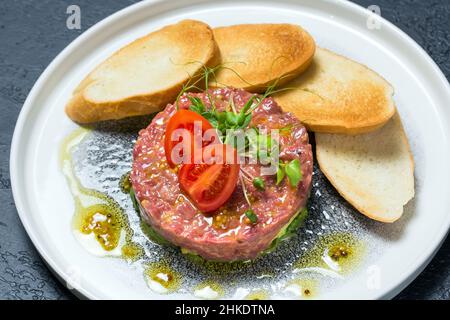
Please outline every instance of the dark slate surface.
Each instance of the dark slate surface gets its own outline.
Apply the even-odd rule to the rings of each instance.
[[[12,198],[9,171],[9,150],[15,123],[25,98],[40,74],[56,55],[67,45],[80,34],[95,23],[115,12],[135,2],[131,0],[99,1],[77,0],[24,0],[20,1],[0,1],[0,204],[0,299],[73,299],[74,297],[49,271],[35,250],[21,224]],[[450,0],[421,1],[417,0],[355,0],[364,7],[375,4],[380,7],[382,16],[395,24],[417,41],[434,58],[449,80],[450,72]],[[450,237],[444,244],[434,259],[421,275],[396,298],[400,299],[450,299]],[[82,30],[68,30],[66,26],[66,7],[71,4],[80,5],[82,12]]]

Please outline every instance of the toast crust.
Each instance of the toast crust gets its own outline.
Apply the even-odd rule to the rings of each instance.
[[[399,115],[395,114],[391,120],[385,126],[374,132],[356,136],[316,133],[316,156],[321,170],[342,197],[361,213],[370,218],[382,222],[391,223],[397,220],[402,216],[404,207],[414,196],[414,159],[406,136]]]
[[[214,35],[220,51],[223,67],[215,74],[215,81],[211,82],[211,87],[223,87],[228,86],[242,89],[253,92],[262,92],[277,79],[279,85],[283,84],[296,77],[308,67],[312,60],[315,50],[315,43],[313,38],[303,29],[299,26],[290,24],[243,24],[231,26],[215,28]]]
[[[205,23],[193,20],[184,20],[176,24],[164,27],[132,42],[116,52],[93,70],[79,85],[74,91],[72,97],[66,106],[65,111],[72,120],[79,123],[88,123],[106,120],[114,120],[132,116],[144,115],[159,111],[169,103],[174,101],[184,85],[191,79],[199,76],[204,66],[212,67],[218,63],[220,58],[218,49],[211,28]],[[142,57],[140,64],[133,65],[130,59],[139,59]],[[124,88],[130,83],[130,89]],[[135,87],[132,87],[134,81]]]
[[[383,78],[367,67],[323,48],[317,48],[315,57],[309,69],[304,73],[286,85],[289,90],[274,94],[274,99],[284,110],[294,113],[305,125],[310,131],[326,133],[359,134],[373,131],[383,126],[395,114],[395,106],[392,98],[394,91],[391,85]]]

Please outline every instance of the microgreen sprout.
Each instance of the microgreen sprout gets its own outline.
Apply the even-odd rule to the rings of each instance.
[[[297,187],[298,183],[300,182],[302,178],[302,174],[300,162],[298,159],[294,159],[288,162],[280,162],[278,167],[277,174],[277,180],[276,185],[280,184],[284,177],[287,176],[289,182],[292,187]]]
[[[244,197],[249,207],[244,213],[248,219],[249,219],[252,224],[256,224],[258,220],[257,216],[252,208],[252,205],[249,199],[244,181],[241,174],[240,178],[240,182],[243,190]]]
[[[245,214],[246,216],[252,224],[256,224],[258,222],[258,218],[257,216],[252,209],[249,209],[245,211]]]
[[[265,189],[265,184],[264,180],[260,177],[255,177],[257,178],[254,178],[252,182],[254,187],[259,190],[262,191]]]
[[[252,95],[242,107],[239,111],[235,106],[234,96],[231,94],[228,100],[228,108],[222,111],[217,110],[214,100],[209,89],[209,84],[222,85],[216,81],[216,73],[221,69],[229,70],[234,73],[244,82],[251,85],[234,70],[222,64],[214,67],[203,66],[199,75],[192,77],[182,88],[176,100],[177,111],[179,108],[179,100],[184,94],[189,99],[190,103],[189,109],[201,115],[209,121],[211,125],[215,128],[222,142],[234,146],[235,139],[229,133],[246,130],[253,130],[253,138],[246,137],[245,143],[243,149],[237,150],[239,154],[245,154],[251,146],[256,146],[256,156],[259,161],[266,157],[270,159],[271,153],[275,150],[279,150],[278,142],[273,139],[270,135],[265,134],[261,134],[258,127],[250,127],[253,111],[257,109],[267,97],[294,88],[278,88],[280,82],[291,75],[286,75],[278,78],[268,85],[262,95]],[[276,184],[279,185],[286,176],[291,186],[296,187],[302,178],[302,174],[299,160],[295,159],[288,162],[278,161],[278,165],[276,173]],[[241,167],[240,181],[247,204],[248,202],[249,209],[245,211],[245,215],[252,224],[256,224],[258,219],[252,208],[247,192],[243,178],[251,181],[254,187],[261,191],[265,189],[265,181],[260,177],[253,177]],[[199,92],[205,90],[207,102],[196,96],[185,94],[189,92]],[[281,134],[289,133],[292,128],[292,124],[280,129]]]

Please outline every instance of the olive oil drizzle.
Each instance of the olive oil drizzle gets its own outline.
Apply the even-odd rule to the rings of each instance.
[[[318,294],[318,290],[319,284],[318,280],[305,278],[306,279],[300,278],[299,279],[295,279],[288,282],[285,288],[286,291],[286,289],[296,296],[303,299],[314,299]]]
[[[117,202],[107,195],[99,191],[83,187],[74,171],[72,156],[73,148],[83,141],[91,131],[82,128],[75,131],[66,138],[61,149],[60,161],[62,170],[66,178],[75,203],[75,211],[72,222],[74,230],[84,235],[92,235],[104,251],[106,256],[119,256],[128,260],[135,261],[144,256],[144,251],[141,245],[137,244],[132,241],[133,232],[129,225],[127,216]],[[321,237],[294,265],[294,270],[321,269],[341,275],[346,275],[356,267],[362,259],[365,249],[361,241],[350,233],[336,232]],[[144,264],[144,276],[147,282],[157,283],[165,291],[160,293],[170,293],[179,290],[184,279],[178,272],[174,271],[169,263],[162,261],[157,262]],[[207,269],[209,273],[217,275],[235,271],[243,268],[252,262],[243,262],[221,263],[206,261],[197,256],[186,255],[186,257]],[[314,280],[299,273],[300,277],[290,280],[286,285],[300,292],[296,293],[302,298],[315,298],[318,294],[318,280]],[[212,293],[217,296],[212,299],[223,297],[225,291],[220,283],[208,281],[200,283],[191,289],[193,294],[203,291],[202,295]],[[271,298],[269,292],[255,288],[244,298],[261,300]],[[131,194],[131,184],[129,180],[129,174],[125,174],[119,184],[123,192]],[[148,236],[145,226],[144,222],[140,229]]]
[[[218,283],[210,280],[207,280],[196,285],[193,290],[194,296],[196,296],[199,298],[208,299],[212,300],[215,299],[219,299],[225,295],[225,291],[223,287]]]
[[[338,277],[346,275],[355,269],[361,262],[366,251],[364,243],[351,234],[342,232],[338,232],[322,236],[314,246],[293,265],[297,268],[297,272],[303,269],[318,268],[329,272],[329,274],[335,273]]]
[[[260,289],[252,291],[243,298],[246,300],[267,300],[270,298],[270,294],[265,290]]]
[[[146,264],[144,271],[144,276],[150,288],[155,288],[155,283],[162,287],[162,290],[154,290],[160,293],[170,293],[175,291],[179,289],[181,284],[182,279],[181,275],[173,270],[168,262],[162,260],[160,261]]]
[[[72,152],[73,148],[84,140],[91,131],[87,129],[81,128],[76,130],[66,137],[62,144],[60,156],[60,164],[67,181],[75,203],[75,212],[72,221],[72,226],[75,232],[87,236],[92,234],[97,242],[105,252],[101,255],[110,256],[120,256],[125,259],[135,261],[143,255],[143,248],[132,241],[132,231],[129,226],[127,218],[123,210],[117,202],[107,195],[99,191],[83,187],[74,171],[72,156]]]

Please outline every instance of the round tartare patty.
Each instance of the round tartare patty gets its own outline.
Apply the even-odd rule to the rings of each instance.
[[[296,189],[290,185],[288,179],[284,179],[277,185],[275,176],[261,176],[264,180],[265,186],[264,190],[256,189],[249,177],[260,177],[261,165],[257,164],[241,164],[241,168],[248,174],[241,179],[229,200],[220,208],[213,212],[206,214],[198,210],[180,188],[177,174],[178,168],[169,168],[165,155],[164,144],[166,124],[176,111],[176,104],[169,105],[161,112],[156,115],[148,127],[140,131],[133,153],[133,165],[130,177],[135,194],[140,205],[142,218],[168,241],[208,260],[229,261],[254,259],[264,250],[268,248],[273,240],[306,204],[310,189],[313,163],[311,145],[309,144],[307,131],[297,118],[290,113],[284,113],[272,98],[265,98],[253,112],[250,126],[271,129],[281,129],[279,143],[280,152],[279,157],[281,161],[300,160],[302,177]],[[233,99],[238,112],[253,95],[240,89],[223,88],[208,91],[210,97],[205,93],[189,93],[189,95],[201,98],[206,107],[210,107],[209,99],[212,99],[217,110],[222,111],[229,105],[229,100]],[[247,194],[258,222],[254,224],[249,223],[244,213],[249,207],[244,195],[241,180],[245,185]],[[178,100],[178,108],[187,110],[192,103],[185,94]]]

